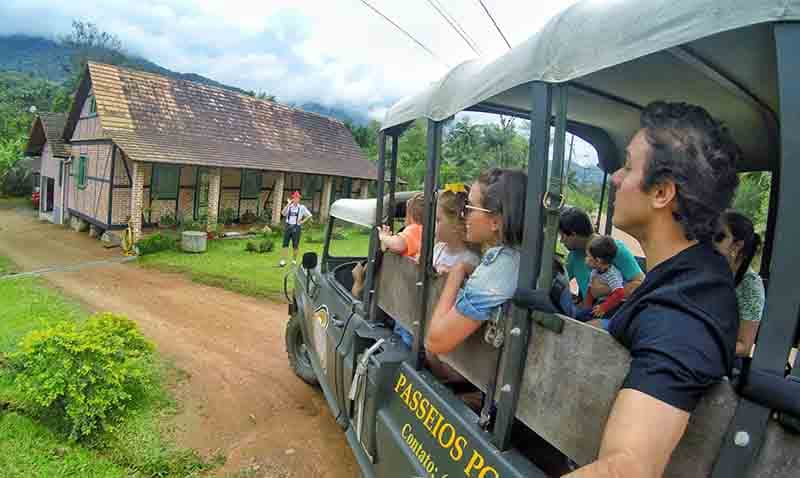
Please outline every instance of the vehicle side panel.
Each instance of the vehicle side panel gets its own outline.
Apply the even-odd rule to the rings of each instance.
[[[378,461],[376,465],[377,477],[411,476],[436,477],[477,477],[484,478],[545,476],[526,459],[513,450],[500,453],[490,442],[490,435],[477,426],[477,416],[460,400],[426,371],[416,371],[405,361],[392,376],[387,388],[380,390],[381,396],[377,401],[379,407],[375,424]]]

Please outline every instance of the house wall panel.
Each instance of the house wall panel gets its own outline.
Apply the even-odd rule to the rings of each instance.
[[[235,215],[238,207],[239,193],[239,189],[233,190],[223,190],[221,191],[220,212],[221,214],[224,210],[229,208],[233,210]],[[222,217],[222,214],[219,215]]]
[[[222,168],[221,187],[224,188],[239,188],[241,181],[241,170],[232,168]]]
[[[194,189],[190,189],[182,188],[179,193],[179,217],[182,221],[191,220],[193,219],[194,211]]]
[[[128,175],[129,171],[132,175],[132,163],[124,154],[120,149],[117,149],[117,154],[115,159],[114,174],[114,186],[132,186]],[[127,165],[127,171],[126,168],[126,163]]]
[[[197,168],[193,166],[181,166],[181,187],[194,186],[196,178]]]
[[[255,199],[242,199],[240,207],[240,216],[244,214],[249,210],[251,212],[256,215],[259,215],[261,211],[259,200]]]
[[[110,182],[112,145],[108,144],[74,144],[72,148],[73,160],[73,165],[70,169],[71,173],[69,184],[69,208],[102,224],[107,224],[108,216],[108,199]],[[86,173],[87,177],[86,189],[77,188],[77,165],[79,156],[86,156],[88,160]]]
[[[114,189],[112,212],[112,220],[113,224],[127,224],[130,216],[131,198],[131,191],[130,187],[125,189]]]
[[[93,89],[92,89],[84,102],[81,111],[80,118],[73,133],[72,140],[91,139],[102,138],[103,136],[100,122],[100,118],[98,115],[90,116],[90,110],[91,100],[94,94]]]
[[[41,163],[40,172],[42,178],[41,183],[42,188],[40,192],[41,196],[40,207],[40,211],[45,211],[49,205],[52,209],[51,216],[53,222],[59,223],[61,212],[61,203],[63,182],[59,186],[60,167],[62,160],[53,156],[51,145],[47,141],[43,148],[40,158]],[[53,191],[52,204],[47,204],[47,194],[46,187],[47,183],[46,178],[53,179]]]

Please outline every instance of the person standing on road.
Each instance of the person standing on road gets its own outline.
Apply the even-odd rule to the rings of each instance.
[[[288,249],[290,240],[293,246],[293,255],[292,264],[296,266],[302,225],[313,216],[306,207],[300,203],[301,196],[299,192],[295,191],[280,214],[286,218],[286,223],[284,231],[282,257],[279,263],[279,267],[285,267],[288,254]]]

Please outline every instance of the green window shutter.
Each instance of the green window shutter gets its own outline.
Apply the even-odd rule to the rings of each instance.
[[[179,182],[179,167],[169,165],[153,165],[153,195],[154,199],[163,200],[174,200],[178,198]]]
[[[346,198],[350,198],[352,195],[352,178],[347,177],[349,178],[343,178],[343,188],[342,197]]]
[[[322,176],[314,175],[307,175],[303,180],[304,182],[302,195],[310,199],[313,199],[314,195],[317,191],[321,189],[322,185]]]
[[[263,175],[261,171],[242,170],[242,175],[241,198],[244,199],[256,199],[259,197],[262,187]]]
[[[77,177],[78,175],[77,186],[80,189],[85,189],[87,185],[87,167],[88,157],[81,155],[78,161],[78,170]]]

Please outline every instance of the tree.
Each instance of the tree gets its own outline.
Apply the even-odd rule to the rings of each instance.
[[[115,65],[122,65],[126,60],[126,56],[123,51],[121,42],[115,34],[100,30],[97,25],[89,21],[73,20],[71,33],[60,38],[60,42],[73,51],[70,64],[65,66],[66,70],[71,73],[71,78],[66,82],[67,90],[72,91],[76,90],[88,61],[95,61]]]
[[[268,101],[276,102],[277,100],[275,95],[269,94],[267,92],[263,91],[245,90],[244,93],[245,95],[253,97],[257,99]]]
[[[4,194],[25,194],[30,187],[30,173],[28,165],[22,161],[25,147],[34,116],[30,108],[35,106],[37,111],[49,111],[56,102],[56,99],[66,94],[64,88],[48,81],[17,72],[0,72],[0,188]]]
[[[750,218],[754,223],[756,230],[763,231],[766,226],[766,221],[769,204],[769,198],[771,182],[771,174],[764,172],[749,172],[740,175],[740,184],[737,189],[733,204],[733,208]]]
[[[380,127],[380,123],[374,120],[370,121],[366,126],[355,125],[351,120],[345,120],[344,122],[345,126],[349,129],[354,139],[361,149],[367,159],[373,161],[377,161],[377,140]]]

